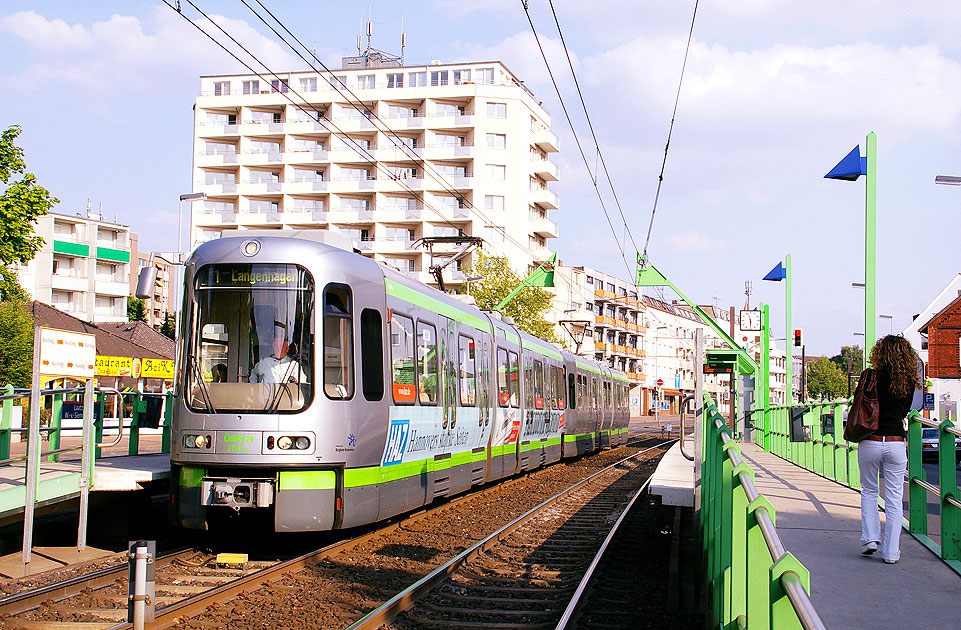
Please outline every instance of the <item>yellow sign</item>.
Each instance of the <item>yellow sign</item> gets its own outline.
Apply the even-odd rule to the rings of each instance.
[[[154,358],[137,358],[97,355],[96,360],[96,375],[102,377],[160,378],[167,380],[172,380],[174,376],[174,361]]]

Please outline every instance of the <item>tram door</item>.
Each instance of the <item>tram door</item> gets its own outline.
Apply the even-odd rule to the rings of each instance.
[[[456,382],[457,372],[456,361],[457,343],[455,326],[453,321],[445,317],[441,317],[439,336],[440,343],[442,403],[443,407],[443,418],[442,429],[451,431],[456,425],[457,417],[457,386]]]

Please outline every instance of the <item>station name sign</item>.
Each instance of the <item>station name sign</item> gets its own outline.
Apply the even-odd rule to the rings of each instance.
[[[301,277],[303,272],[295,265],[276,264],[268,265],[238,264],[209,265],[198,274],[197,283],[197,288],[282,288],[297,287],[301,285]]]

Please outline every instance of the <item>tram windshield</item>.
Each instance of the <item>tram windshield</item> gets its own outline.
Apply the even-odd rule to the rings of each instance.
[[[312,278],[305,269],[296,264],[208,264],[196,276],[184,375],[187,404],[193,410],[210,413],[231,412],[288,413],[300,411],[309,405],[313,397],[314,353],[314,288]]]

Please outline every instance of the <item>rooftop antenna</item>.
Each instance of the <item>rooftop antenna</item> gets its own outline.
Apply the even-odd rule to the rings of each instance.
[[[404,29],[404,19],[402,15],[401,22],[401,48],[400,63],[402,67],[404,64],[404,52],[406,44],[406,35]]]
[[[92,210],[91,205],[91,199],[89,198],[87,199],[86,214],[86,218],[91,218],[91,214]]]
[[[368,20],[366,24],[367,44],[367,52],[369,52],[371,48],[372,26],[372,8],[370,4],[368,7]]]
[[[98,216],[100,221],[103,221],[103,209],[102,200],[99,204]]]
[[[749,301],[750,303],[750,296],[752,292],[752,281],[746,279],[745,284],[745,303],[744,310],[750,310]]]

